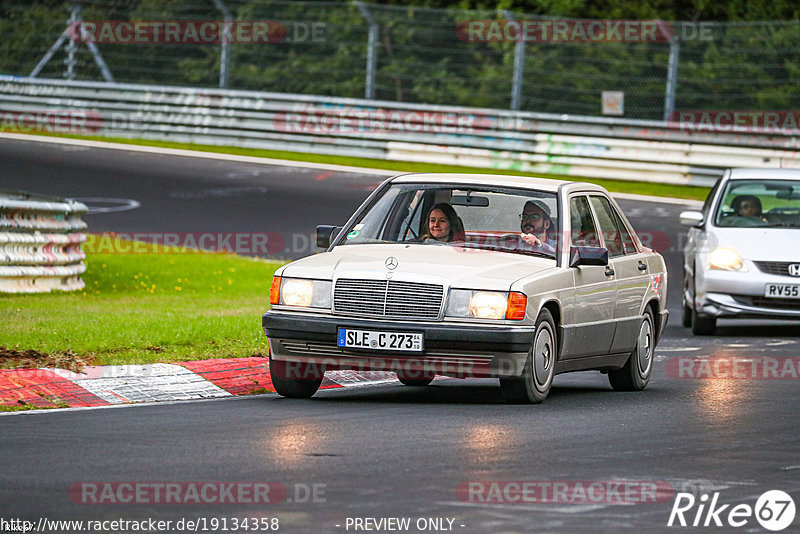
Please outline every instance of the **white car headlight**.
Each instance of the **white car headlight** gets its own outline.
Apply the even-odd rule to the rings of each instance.
[[[299,279],[284,279],[281,290],[281,303],[286,305],[307,307],[311,304],[313,293],[313,283],[311,280]]]
[[[746,271],[742,258],[735,250],[729,248],[719,247],[712,251],[708,257],[708,265],[709,269],[733,271]]]
[[[526,316],[527,306],[527,297],[521,292],[499,292],[474,290],[452,289],[449,294],[445,315],[449,317],[471,317],[485,319],[523,320]]]
[[[331,281],[325,281],[283,277],[272,283],[279,287],[273,288],[274,291],[279,291],[279,296],[276,302],[271,295],[271,302],[274,304],[280,304],[290,306],[320,308],[330,308],[330,300]]]
[[[507,302],[508,298],[507,293],[493,292],[484,292],[483,291],[473,293],[469,306],[470,316],[478,318],[489,319],[504,319],[506,314]]]

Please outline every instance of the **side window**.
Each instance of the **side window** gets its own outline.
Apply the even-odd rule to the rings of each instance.
[[[595,225],[591,215],[591,211],[586,196],[577,196],[570,199],[571,240],[571,244],[577,246],[587,246],[598,247],[600,246]]]
[[[620,215],[612,206],[612,210],[617,226],[621,230],[623,249],[625,254],[635,254],[639,251],[633,237],[629,232]]]
[[[609,256],[612,257],[636,253],[637,251],[630,234],[622,222],[620,217],[607,198],[599,196],[591,196],[591,202],[597,216],[606,247],[609,251]]]

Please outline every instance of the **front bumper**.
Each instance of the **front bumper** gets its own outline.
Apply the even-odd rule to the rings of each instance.
[[[787,299],[767,299],[763,297],[754,297],[749,295],[713,293],[706,293],[703,298],[696,301],[696,308],[700,313],[716,317],[747,318],[800,319],[800,302]]]
[[[416,322],[399,322],[312,315],[270,310],[263,315],[262,324],[270,343],[271,354],[273,359],[314,364],[326,370],[343,369],[395,371],[411,376],[421,373],[463,377],[497,377],[520,376],[533,340],[534,331],[532,327],[474,325]],[[337,345],[338,327],[372,330],[408,332],[423,332],[424,352],[405,352],[344,349]]]
[[[763,273],[751,262],[747,261],[748,272],[744,273],[706,269],[703,273],[702,279],[698,277],[694,305],[699,313],[715,317],[748,318],[800,319],[800,299],[772,298],[765,297],[765,285],[770,284],[800,284],[800,278],[789,277]]]

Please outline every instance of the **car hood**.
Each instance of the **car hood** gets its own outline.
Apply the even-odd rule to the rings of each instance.
[[[447,246],[412,244],[366,244],[339,246],[328,252],[298,260],[286,266],[281,276],[319,279],[348,278],[359,278],[386,279],[389,272],[392,279],[437,283],[456,288],[469,288],[495,290],[508,290],[514,281],[556,267],[555,260],[543,257]],[[390,270],[385,264],[390,256],[396,259],[397,267]]]
[[[800,229],[796,228],[714,228],[713,234],[709,236],[709,253],[715,246],[730,248],[737,251],[743,259],[758,261],[800,261],[800,256],[797,251],[796,244],[800,238]]]

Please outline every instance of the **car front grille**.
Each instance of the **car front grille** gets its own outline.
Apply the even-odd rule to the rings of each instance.
[[[800,263],[800,261],[796,262],[786,262],[764,261],[756,261],[754,262],[760,271],[770,274],[786,276],[790,276],[788,267],[794,263]]]
[[[443,285],[389,280],[337,279],[334,291],[334,312],[339,315],[354,315],[376,317],[434,319],[439,318],[443,300]]]

